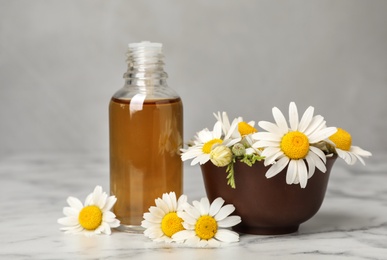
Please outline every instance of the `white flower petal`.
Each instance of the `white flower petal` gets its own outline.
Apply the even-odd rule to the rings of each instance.
[[[172,206],[171,210],[173,211],[177,211],[177,200],[175,192],[170,192],[169,195],[171,199]]]
[[[234,119],[226,135],[225,134],[225,139],[233,138],[235,137],[239,137],[240,135],[238,129],[238,121],[239,123],[238,119]]]
[[[249,125],[253,127],[255,126],[255,121],[253,120],[251,121],[249,121],[248,124]]]
[[[280,151],[276,153],[269,156],[266,156],[264,162],[264,166],[268,166],[273,164],[278,160],[282,158],[283,158],[284,154],[282,151]]]
[[[271,166],[270,166],[269,170],[265,173],[266,178],[271,178],[276,175],[280,172],[288,165],[289,159],[288,157],[282,157],[281,159],[276,162],[276,163]]]
[[[199,242],[195,245],[198,247],[207,247],[209,243],[208,244],[208,240],[203,239],[199,240]],[[190,244],[192,244],[193,245],[191,241]]]
[[[157,198],[155,201],[157,207],[164,211],[165,215],[166,214],[170,212],[168,206],[166,202],[160,198]]]
[[[285,132],[280,129],[276,124],[269,122],[265,121],[261,121],[257,124],[263,129],[274,134],[276,134],[282,136],[288,131],[286,130]]]
[[[164,193],[162,196],[162,200],[166,203],[168,210],[168,212],[176,211],[177,210],[173,208],[172,200],[170,196],[168,195],[170,194]]]
[[[83,206],[82,202],[78,199],[74,197],[68,197],[67,202],[70,206],[70,207],[75,208],[78,210],[80,210],[84,207]]]
[[[93,205],[93,193],[91,193],[86,197],[85,202],[84,206],[85,205],[86,206]]]
[[[299,121],[297,108],[295,103],[293,102],[291,102],[289,106],[289,118],[290,128],[294,131],[298,130],[298,125]]]
[[[198,162],[200,165],[204,164],[210,160],[210,155],[208,154],[201,154],[197,156],[197,157],[192,160],[191,165],[192,166],[197,164]]]
[[[259,149],[257,148],[270,147],[280,147],[280,143],[279,142],[271,141],[262,140],[255,142],[253,145],[253,147]]]
[[[264,166],[266,166],[270,165],[274,163],[285,155],[284,154],[281,150],[276,153],[269,156],[266,156],[264,162]]]
[[[277,125],[281,131],[282,132],[287,132],[289,129],[285,118],[281,111],[276,107],[275,106],[272,110],[272,112],[275,122],[276,120]]]
[[[290,160],[290,163],[289,161],[286,177],[286,183],[289,184],[293,184],[297,176],[298,172],[297,161],[299,160]]]
[[[209,213],[210,207],[210,203],[208,198],[207,197],[203,197],[203,199],[202,197],[200,202],[201,214],[203,215],[207,215]]]
[[[111,234],[111,230],[109,225],[105,222],[102,222],[100,226],[96,229],[95,228],[95,233],[98,234],[103,233],[109,235]]]
[[[347,152],[347,156],[350,157],[350,165],[354,165],[356,163],[357,159],[357,158],[353,153],[349,152]]]
[[[270,141],[278,142],[281,141],[282,137],[282,136],[273,133],[267,132],[258,132],[253,134],[255,140],[259,140]]]
[[[351,152],[358,155],[363,157],[367,157],[372,156],[372,153],[368,151],[364,150],[361,148],[357,146],[351,146],[350,151]]]
[[[202,206],[201,200],[200,202],[198,201],[194,201],[192,202],[194,207],[196,208],[200,215],[204,215],[208,214],[208,210],[207,213],[203,204]],[[209,205],[208,198],[207,201],[208,202],[207,205]]]
[[[144,235],[152,239],[160,238],[160,237],[164,236],[164,234],[159,226],[153,226],[148,228],[144,231]]]
[[[201,154],[202,154],[202,149],[203,145],[199,145],[201,146],[195,146],[191,147],[183,152],[181,156],[182,161],[184,161],[195,158],[196,157]]]
[[[305,164],[304,160],[298,160],[297,163],[297,167],[298,177],[301,188],[305,188],[307,184],[308,177],[307,168]]]
[[[176,232],[176,233],[172,235],[172,239],[176,241],[179,241],[188,239],[196,236],[194,231],[188,230],[181,230],[183,231]]]
[[[172,239],[167,236],[162,236],[162,237],[154,239],[153,241],[158,242],[172,243],[173,241]]]
[[[103,209],[103,208],[105,205],[108,197],[106,193],[104,191],[99,198],[99,199],[96,205],[101,209]]]
[[[199,244],[201,240],[200,239],[198,236],[194,235],[194,236],[187,238],[185,242],[184,243],[184,244],[188,244],[186,245],[197,247],[201,245]]]
[[[82,226],[78,225],[74,226],[68,227],[61,227],[60,229],[61,231],[65,231],[65,234],[78,234],[83,232],[84,230],[84,228]]]
[[[363,159],[357,154],[353,153],[354,156],[364,165],[365,165],[365,163]]]
[[[304,134],[308,136],[318,129],[322,125],[320,124],[325,124],[324,118],[320,115],[315,115],[307,128],[305,129]]]
[[[109,224],[110,227],[115,228],[120,226],[120,221],[116,219],[113,220],[105,223]]]
[[[309,136],[308,137],[310,143],[316,143],[325,139],[326,139],[332,135],[337,132],[337,128],[335,127],[329,127],[316,131]]]
[[[67,226],[74,226],[79,224],[78,218],[73,216],[69,217],[67,217],[59,218],[57,221],[59,224]]]
[[[219,241],[213,238],[208,240],[207,241],[207,245],[205,246],[212,248],[219,247],[221,244]]]
[[[187,204],[187,196],[183,194],[183,195],[180,196],[177,202],[177,211],[178,211],[182,210],[185,204]]]
[[[157,217],[152,214],[148,212],[146,213],[144,213],[143,216],[144,219],[152,223],[161,223],[162,219]]]
[[[313,161],[315,165],[321,172],[325,172],[326,171],[326,167],[325,163],[321,160],[321,158],[314,153],[312,152],[313,153],[309,153],[307,157],[308,157],[313,160]]]
[[[230,139],[226,140],[226,138],[223,142],[223,146],[224,145],[228,147],[230,147],[237,143],[241,141],[241,138],[239,137],[235,139]]]
[[[224,229],[219,229],[217,233],[215,234],[215,238],[219,240],[220,241],[228,243],[234,242],[238,242],[239,240],[239,234],[233,231],[228,230]]]
[[[221,208],[223,205],[225,201],[221,198],[219,197],[217,198],[212,202],[210,207],[209,214],[211,216],[213,216],[218,213]]]
[[[317,157],[317,160],[321,160],[316,156],[316,158],[314,158],[315,154],[313,153],[309,153],[307,157],[305,158],[307,162],[308,166],[308,178],[311,178],[314,174],[316,166],[316,165],[315,161]]]
[[[191,216],[195,219],[198,219],[200,216],[200,210],[193,206],[190,206],[188,203],[188,206],[184,208],[185,212]],[[195,200],[193,203],[195,202],[196,204]]]
[[[226,228],[228,228],[236,225],[240,223],[241,222],[241,218],[242,217],[233,215],[226,218],[217,222],[219,227]]]
[[[309,148],[311,152],[315,154],[325,163],[326,163],[326,156],[321,150],[316,147],[312,146],[309,147]],[[310,154],[309,152],[308,155]]]
[[[142,220],[141,223],[141,227],[146,228],[148,228],[152,226],[158,225],[159,224],[155,224],[150,222],[146,220]]]
[[[114,196],[109,196],[107,199],[105,204],[103,208],[102,209],[103,212],[108,211],[110,211],[116,202],[117,200],[118,199]]]
[[[116,216],[113,212],[109,211],[103,213],[103,217],[102,220],[108,222],[109,222],[113,221],[116,217]]]
[[[68,217],[72,216],[74,217],[78,217],[79,214],[79,210],[74,208],[68,207],[64,207],[63,210],[64,215],[68,216]]]
[[[93,192],[93,196],[92,205],[98,205],[98,204],[100,200],[101,195],[102,197],[102,187],[100,186],[96,186]]]
[[[162,219],[165,215],[165,212],[161,209],[157,207],[153,206],[152,205],[149,209],[149,211],[154,217]]]
[[[213,133],[214,138],[221,138],[222,134],[222,126],[221,122],[217,121],[219,122],[216,122],[214,126]]]
[[[220,221],[227,217],[233,212],[235,211],[235,207],[231,204],[230,204],[223,206],[219,211],[214,217],[214,218],[216,221]]]
[[[314,110],[315,109],[311,106],[307,108],[307,109],[304,113],[302,117],[298,127],[298,131],[303,132],[305,131],[311,122],[313,117]]]
[[[197,220],[196,218],[192,217],[189,213],[182,211],[181,212],[177,212],[178,217],[180,217],[185,222],[191,225],[195,225]]]

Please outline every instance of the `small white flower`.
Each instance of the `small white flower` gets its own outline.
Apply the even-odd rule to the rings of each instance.
[[[366,164],[362,158],[363,157],[368,157],[372,155],[370,152],[364,150],[357,146],[352,146],[352,138],[350,134],[346,131],[344,129],[338,128],[338,131],[328,138],[334,143],[338,156],[343,159],[347,164],[352,165],[356,163],[357,159],[364,165]]]
[[[102,192],[102,186],[96,186],[93,192],[87,196],[84,206],[79,199],[72,197],[68,197],[67,202],[70,207],[63,207],[63,213],[67,216],[62,218],[58,219],[58,223],[65,226],[60,229],[67,233],[76,234],[81,233],[88,235],[100,234],[102,233],[110,235],[111,233],[111,229],[120,226],[120,221],[116,219],[115,214],[110,211],[117,200],[115,196],[109,196],[109,198],[105,192]]]
[[[239,234],[228,229],[229,228],[241,222],[241,218],[238,216],[229,216],[236,208],[230,204],[223,206],[224,200],[220,198],[215,199],[212,204],[210,204],[208,198],[203,198],[199,201],[193,201],[193,206],[189,205],[185,206],[184,211],[177,214],[184,220],[183,225],[185,229],[176,233],[171,237],[178,242],[182,242],[187,245],[197,247],[215,247],[219,246],[223,243],[239,242]]]
[[[220,121],[216,122],[212,131],[205,129],[197,133],[193,142],[193,146],[192,146],[187,149],[182,149],[182,153],[181,157],[183,161],[187,160],[192,159],[191,165],[195,165],[198,163],[203,164],[210,160],[210,154],[215,144],[216,145],[222,144],[228,147],[235,144],[229,140],[224,140],[222,136],[222,127]]]
[[[264,148],[260,156],[265,156],[264,166],[273,164],[266,173],[266,177],[270,178],[276,175],[288,166],[286,177],[287,184],[300,184],[301,188],[305,188],[307,184],[307,180],[314,174],[316,166],[322,172],[326,172],[326,156],[321,150],[311,145],[326,139],[338,130],[334,127],[327,127],[323,117],[319,115],[313,117],[314,108],[310,106],[305,112],[299,122],[297,107],[295,103],[291,102],[289,106],[289,127],[283,114],[278,108],[274,107],[272,111],[276,124],[270,122],[260,121],[258,125],[269,132],[261,132],[253,134],[253,138],[258,141],[252,145],[257,149]]]
[[[253,143],[252,134],[257,132],[257,129],[255,127],[255,121],[245,122],[242,117],[235,118],[230,125],[228,116],[226,112],[222,112],[222,116],[219,111],[218,114],[214,114],[215,118],[221,123],[223,132],[225,137],[223,139],[228,140],[234,144],[239,142],[247,147],[246,152],[248,154],[256,153],[259,154],[259,150],[252,148]]]
[[[179,211],[181,211],[183,206],[187,203],[187,199],[186,195],[181,195],[177,201],[176,198],[176,194],[173,192],[168,193],[163,193],[162,198],[157,198],[155,201],[156,206],[149,207],[149,212],[143,214],[144,219],[140,225],[145,228],[144,235],[157,242],[172,242],[171,236],[179,231],[184,229],[182,224],[183,220],[177,215]]]

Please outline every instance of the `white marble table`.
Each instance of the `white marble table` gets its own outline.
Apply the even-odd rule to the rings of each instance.
[[[70,194],[83,200],[98,184],[103,186],[104,190],[108,190],[108,162],[107,155],[51,155],[7,156],[0,159],[1,200],[0,229],[0,259],[207,259],[374,259],[387,259],[387,168],[386,155],[376,155],[367,161],[366,168],[359,164],[354,168],[337,161],[333,169],[326,197],[321,209],[312,219],[301,225],[298,233],[280,236],[265,236],[241,235],[241,241],[230,246],[214,249],[202,249],[182,248],[171,245],[154,243],[140,234],[132,234],[115,232],[110,236],[97,236],[91,237],[68,235],[60,232],[57,219],[62,216],[62,209],[66,204],[66,199]],[[185,173],[185,192],[191,201],[205,196],[199,167],[191,167],[187,165]]]

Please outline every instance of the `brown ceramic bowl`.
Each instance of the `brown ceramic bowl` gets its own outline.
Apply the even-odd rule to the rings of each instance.
[[[235,231],[249,234],[272,235],[291,233],[297,231],[300,224],[306,221],[316,214],[322,204],[326,191],[331,169],[337,157],[337,156],[327,158],[326,166],[327,170],[324,174],[316,168],[314,175],[309,179],[306,187],[302,188],[297,184],[289,185],[286,182],[286,175],[287,167],[277,175],[269,179],[264,176],[268,168],[263,165],[263,162],[257,162],[251,168],[243,163],[238,162],[234,164],[236,189],[231,188],[227,183],[226,176],[226,167],[217,167],[210,162],[201,166],[206,192],[210,202],[218,197],[222,197],[228,204],[233,204],[236,208],[234,214],[241,216],[242,222],[233,228]]]

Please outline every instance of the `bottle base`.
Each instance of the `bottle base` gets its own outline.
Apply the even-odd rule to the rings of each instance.
[[[132,233],[138,234],[142,234],[144,231],[146,229],[138,225],[124,225],[120,224],[122,225],[115,229],[121,232]]]

